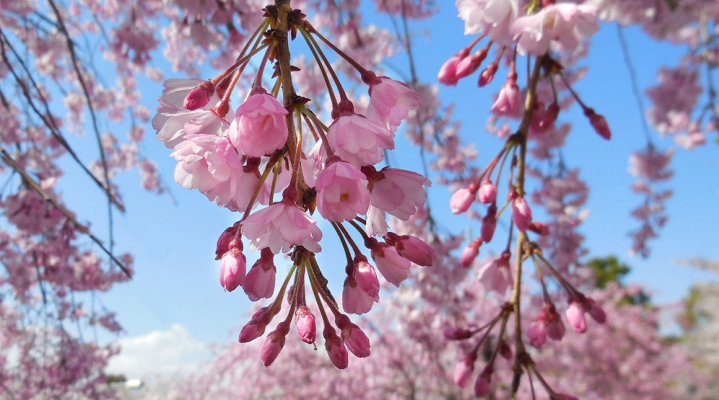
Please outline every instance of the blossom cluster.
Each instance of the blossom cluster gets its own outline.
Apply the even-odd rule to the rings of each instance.
[[[270,366],[283,348],[293,317],[301,340],[313,344],[316,336],[315,318],[304,298],[308,280],[324,322],[323,334],[328,355],[337,368],[347,368],[347,349],[359,358],[370,355],[369,339],[344,313],[364,314],[379,300],[379,274],[395,286],[407,279],[411,263],[430,267],[435,260],[431,247],[417,237],[395,234],[388,229],[387,214],[406,221],[424,205],[427,179],[414,172],[391,167],[377,168],[387,150],[393,149],[396,129],[420,103],[418,94],[407,85],[364,68],[314,29],[301,11],[281,6],[264,7],[264,18],[232,66],[211,80],[175,79],[167,80],[153,124],[158,136],[177,161],[174,179],[188,189],[196,189],[217,205],[243,214],[240,220],[221,234],[215,252],[221,263],[220,284],[230,292],[241,286],[251,300],[274,297],[276,276],[275,255],[287,252],[294,263],[272,304],[257,311],[240,333],[239,342],[248,342],[262,335],[274,316],[279,313],[285,294],[291,305],[286,317],[267,337],[260,356],[266,366]],[[329,124],[308,107],[309,99],[295,93],[289,49],[289,39],[299,35],[308,43],[332,101]],[[341,310],[328,288],[315,254],[322,252],[322,232],[315,218],[315,210],[331,225],[341,240],[347,260]],[[365,115],[357,113],[320,43],[335,51],[355,70],[368,89],[369,101]],[[263,58],[244,100],[235,110],[230,103],[234,89],[254,55]],[[242,236],[262,255],[248,272]],[[269,63],[274,63],[271,90],[263,88]],[[338,336],[322,304],[327,305],[342,336]],[[376,267],[370,263],[357,244],[365,245]]]

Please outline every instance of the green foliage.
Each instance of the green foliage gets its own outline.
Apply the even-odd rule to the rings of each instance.
[[[609,282],[617,282],[622,285],[621,280],[632,270],[629,266],[620,262],[616,256],[608,256],[601,258],[597,257],[589,260],[587,264],[593,271],[596,279],[595,286],[601,289],[605,288]],[[643,290],[634,296],[627,296],[619,302],[621,304],[639,305],[637,304],[649,305],[651,299]]]
[[[109,374],[111,375],[107,375],[107,379],[106,384],[119,383],[126,382],[127,378],[123,375],[117,375]]]

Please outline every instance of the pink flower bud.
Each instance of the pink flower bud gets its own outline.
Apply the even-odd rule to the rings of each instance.
[[[479,253],[479,248],[483,242],[483,239],[480,237],[470,243],[462,252],[460,259],[460,263],[463,267],[468,268],[475,260]]]
[[[492,203],[487,209],[487,213],[482,219],[481,233],[481,237],[484,243],[488,243],[492,240],[496,227],[496,216],[497,208],[496,203]]]
[[[496,202],[497,190],[497,186],[492,183],[492,182],[488,180],[484,180],[480,186],[478,193],[477,200],[484,204],[490,204]]]
[[[202,108],[208,104],[210,99],[215,92],[215,88],[211,81],[204,81],[196,87],[190,91],[185,98],[183,103],[183,107],[188,110],[196,110]]]
[[[255,263],[248,273],[243,284],[243,289],[251,301],[256,301],[262,298],[271,298],[274,291],[276,276],[276,268],[273,261],[274,253],[268,248],[261,249],[261,257]]]
[[[611,132],[609,127],[604,117],[598,114],[591,108],[585,108],[584,115],[590,119],[590,123],[596,132],[603,138],[607,140],[611,139]]]
[[[548,331],[546,321],[541,319],[537,319],[530,324],[527,330],[527,336],[529,340],[530,345],[537,348],[541,348],[546,341]]]
[[[493,369],[492,364],[486,366],[477,378],[475,382],[474,390],[475,396],[480,397],[484,397],[488,395],[490,391],[490,386]]]
[[[467,188],[461,188],[454,193],[450,201],[451,211],[455,214],[459,214],[464,212],[468,210],[472,203],[474,199],[474,193]]]
[[[582,333],[586,332],[587,328],[583,307],[576,301],[572,301],[566,311],[566,315],[568,320],[574,331],[578,333]]]
[[[482,62],[486,59],[489,49],[485,48],[480,50],[471,56],[463,58],[457,65],[455,75],[457,79],[460,79],[470,75],[476,71],[480,66]]]
[[[461,387],[465,387],[471,377],[474,367],[475,360],[469,357],[462,360],[456,364],[454,374],[454,381],[457,386]]]
[[[524,232],[528,229],[530,224],[532,220],[532,214],[531,209],[526,201],[523,196],[519,196],[514,199],[511,205],[512,213],[513,220],[515,224],[520,231]]]
[[[487,66],[487,67],[480,75],[478,83],[479,87],[484,87],[492,81],[495,74],[498,68],[497,62],[493,62]]]
[[[426,243],[417,237],[405,235],[401,236],[391,232],[385,237],[387,243],[395,248],[401,256],[418,265],[423,266],[431,266],[434,262],[436,257],[433,249]]]
[[[444,63],[441,68],[438,74],[438,81],[443,84],[449,86],[455,86],[458,82],[459,78],[457,76],[457,68],[459,64],[463,59],[467,57],[468,51],[463,50],[459,53],[453,56]]]
[[[443,335],[446,339],[451,340],[463,340],[468,338],[472,336],[472,331],[466,329],[462,329],[453,327],[452,328],[448,328],[443,331]]]
[[[334,366],[339,369],[345,369],[348,365],[348,354],[340,337],[336,335],[335,329],[329,326],[326,326],[323,332],[323,336],[325,340],[325,347],[328,353],[330,359]]]
[[[502,340],[499,345],[499,354],[504,358],[508,360],[512,359],[513,353],[513,352],[511,348],[508,343],[504,340]]]
[[[504,294],[508,288],[512,286],[513,280],[509,263],[510,253],[506,251],[498,258],[488,262],[483,266],[479,272],[479,280],[485,288],[487,290],[495,291],[500,295]]]
[[[367,258],[362,255],[357,255],[354,260],[354,276],[360,288],[369,296],[377,302],[379,299],[379,294],[380,285],[374,267],[367,262]]]
[[[314,343],[316,335],[316,329],[315,318],[306,306],[299,306],[295,313],[295,320],[299,336],[303,342],[310,344]]]
[[[234,238],[236,236],[237,230],[239,227],[239,221],[232,226],[225,229],[218,239],[216,250],[216,260],[219,260],[223,255],[229,251],[230,243]]]
[[[603,309],[598,303],[591,299],[587,299],[588,312],[595,321],[599,323],[604,323],[606,320],[606,314]]]
[[[351,352],[358,358],[364,358],[370,356],[370,341],[364,332],[355,324],[351,322],[347,316],[341,314],[336,316],[335,322],[340,330],[344,343]]]
[[[561,394],[558,393],[553,396],[553,400],[579,400],[577,397],[569,395]]]
[[[239,248],[234,248],[224,254],[221,260],[220,281],[222,287],[231,292],[243,283],[245,277],[246,263],[245,257]]]
[[[268,334],[264,343],[261,349],[261,358],[265,367],[270,366],[275,360],[285,344],[285,338],[289,330],[289,324],[283,321],[278,325],[276,330]]]
[[[528,229],[531,231],[544,236],[544,235],[548,235],[550,233],[550,229],[549,224],[542,222],[538,222],[532,221],[530,224]]]

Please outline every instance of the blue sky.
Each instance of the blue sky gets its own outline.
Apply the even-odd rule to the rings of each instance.
[[[675,302],[685,295],[694,281],[717,278],[708,273],[675,265],[674,260],[694,257],[719,258],[714,236],[719,217],[715,209],[719,195],[719,180],[716,145],[712,143],[693,151],[677,150],[672,165],[675,175],[669,184],[676,194],[666,203],[671,218],[657,240],[651,241],[652,257],[646,260],[628,255],[631,242],[626,233],[638,227],[638,223],[628,213],[643,200],[629,190],[634,179],[627,171],[629,154],[645,146],[644,134],[614,25],[605,25],[594,38],[590,55],[585,63],[592,67],[577,87],[587,104],[606,117],[613,132],[613,139],[607,142],[597,136],[576,107],[567,118],[575,126],[563,155],[569,167],[580,166],[591,191],[587,208],[592,212],[581,228],[592,256],[616,255],[634,269],[627,281],[645,284],[659,303]],[[135,276],[132,282],[116,286],[111,292],[102,296],[102,302],[111,310],[117,311],[127,338],[184,327],[188,336],[200,342],[224,342],[235,337],[229,333],[245,323],[250,303],[241,290],[226,294],[218,283],[219,262],[214,260],[214,249],[218,235],[236,220],[237,216],[210,203],[198,191],[188,191],[173,182],[175,163],[148,125],[148,137],[143,145],[146,155],[157,162],[177,204],[167,195],[158,196],[141,191],[136,172],[125,174],[118,179],[124,195],[127,214],[115,216],[115,240],[118,251],[129,251],[135,255]],[[463,24],[456,16],[456,10],[450,2],[441,2],[439,15],[412,25],[419,77],[422,82],[433,82],[442,63],[472,39],[463,35]],[[480,89],[475,86],[476,76],[467,78],[454,88],[443,87],[440,91],[442,101],[456,103],[455,118],[462,123],[462,136],[465,141],[474,140],[480,155],[476,165],[483,165],[495,154],[501,143],[483,130],[494,90],[501,85],[504,74],[501,70],[491,87]],[[675,65],[683,50],[652,42],[636,29],[626,29],[626,34],[641,90],[654,83],[657,68],[662,64]],[[86,182],[68,182],[64,198],[70,204],[98,204],[102,207],[79,209],[79,219],[97,221],[92,225],[98,234],[104,234],[105,208],[101,194]],[[446,233],[458,233],[454,227],[465,225],[465,221],[448,213],[449,190],[436,184],[428,195],[434,209],[447,222]],[[418,169],[417,165],[407,160],[417,159],[417,149],[400,143],[399,150],[391,156],[394,166]],[[154,110],[162,88],[159,84],[147,83],[142,102]],[[342,281],[343,257],[328,251],[323,266],[339,260],[333,287],[338,288]],[[654,142],[661,150],[671,145],[671,139],[654,136]],[[392,28],[385,14],[370,18],[380,25]],[[391,63],[396,66],[406,66],[406,55],[402,52]],[[324,249],[332,248],[332,232],[325,230]],[[165,66],[166,78],[186,76],[173,73]],[[248,266],[257,256],[248,254]],[[86,146],[95,151],[94,143]]]

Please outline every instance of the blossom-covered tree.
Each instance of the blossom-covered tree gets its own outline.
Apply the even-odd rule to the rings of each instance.
[[[663,398],[698,394],[704,382],[683,349],[658,337],[657,309],[621,302],[642,289],[611,284],[596,290],[580,230],[589,189],[576,166],[565,165],[561,153],[568,134],[593,129],[597,140],[612,140],[611,122],[591,107],[592,95],[576,91],[591,38],[607,21],[639,26],[652,38],[688,45],[679,65],[659,70],[658,84],[646,92],[653,104],[646,111],[648,125],[686,149],[701,146],[718,127],[712,75],[717,63],[717,4],[700,0],[652,1],[457,0],[456,5],[467,39],[436,73],[440,85],[466,85],[475,74],[481,96],[494,78],[507,73],[491,107],[486,129],[503,141],[487,165],[475,166],[476,151],[459,137],[460,128],[432,82],[419,82],[409,26],[413,20],[431,18],[439,5],[420,0],[374,0],[376,11],[392,18],[395,33],[365,23],[358,0],[274,0],[102,2],[0,1],[0,112],[3,168],[10,189],[0,199],[4,217],[2,237],[0,389],[18,398],[81,396],[100,399],[111,395],[101,369],[116,350],[79,339],[86,325],[121,331],[113,312],[75,302],[75,294],[103,291],[132,276],[131,255],[115,256],[112,232],[112,215],[125,209],[113,179],[118,172],[138,167],[146,190],[164,191],[154,163],[139,151],[148,122],[176,162],[174,181],[237,214],[237,222],[218,234],[216,256],[220,264],[220,290],[245,292],[251,301],[267,300],[244,325],[235,343],[176,395],[196,398],[341,397],[389,398],[494,396],[500,398]],[[631,189],[645,198],[632,214],[642,225],[633,233],[633,251],[648,257],[648,242],[666,221],[664,203],[672,191],[658,186],[669,179],[672,149],[662,150],[648,134],[646,148],[631,155],[630,172],[638,177]],[[109,233],[104,241],[61,199],[62,157],[69,157],[107,200]],[[446,185],[455,193],[445,207],[480,232],[467,239],[437,229],[438,204],[426,205],[426,189]],[[165,81],[155,116],[140,104],[139,76],[162,82],[162,72],[151,62],[159,47],[178,75]],[[425,174],[389,166],[384,160],[402,136],[419,149]],[[336,235],[345,256],[343,284],[325,279],[338,263],[321,261],[327,235]],[[381,62],[401,49],[408,55],[407,82],[388,77]],[[65,137],[88,130],[98,145],[97,161],[78,154]],[[117,86],[108,88],[94,67],[101,64],[117,71]],[[584,126],[574,127],[563,119],[576,106],[585,118]],[[127,139],[103,127],[103,120],[126,124]],[[278,277],[276,264],[288,256],[290,273]],[[200,77],[199,63],[208,63],[217,73]],[[258,250],[258,260],[249,268],[246,254]],[[498,255],[484,254],[490,243],[502,249]],[[328,356],[311,354],[320,342]],[[248,374],[258,377],[251,384],[242,380]],[[102,60],[91,49],[101,48]]]

